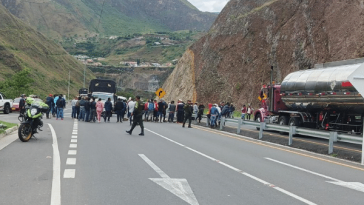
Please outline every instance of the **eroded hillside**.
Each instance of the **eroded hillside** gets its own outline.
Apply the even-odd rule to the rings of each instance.
[[[255,1],[241,0],[231,0],[223,10],[211,28],[208,34],[190,47],[170,77],[163,86],[167,92],[166,99],[191,98],[195,95],[195,100],[206,103],[211,102],[229,101],[236,103],[239,107],[243,104],[252,103],[254,107],[260,106],[257,98],[261,86],[269,81],[270,67],[274,65],[274,79],[280,83],[288,73],[302,69],[312,68],[314,64],[360,57],[364,57],[364,24],[364,5],[363,0],[348,1],[334,0],[266,0]],[[175,83],[177,78],[180,83],[187,82],[188,84],[182,84]],[[192,74],[187,74],[181,70],[192,72]],[[195,88],[196,94],[191,93]],[[179,90],[178,95],[173,91]]]
[[[44,96],[50,93],[67,93],[68,83],[68,78],[69,70],[71,73],[70,90],[71,94],[77,94],[79,89],[82,87],[83,79],[84,66],[67,53],[62,47],[46,38],[40,33],[28,26],[8,12],[1,4],[0,7],[0,81],[9,77],[11,77],[14,73],[28,67],[31,71],[31,77],[35,80],[34,87],[35,94],[42,95]],[[86,82],[89,82],[90,79],[94,78],[93,73],[86,68]]]

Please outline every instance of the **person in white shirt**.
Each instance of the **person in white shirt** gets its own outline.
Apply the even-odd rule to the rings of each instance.
[[[76,104],[78,100],[78,98],[76,97],[71,101],[72,109],[72,116],[71,114],[72,118],[72,119],[76,118],[77,111],[76,108]]]
[[[134,101],[132,100],[134,99],[130,99],[130,101],[128,103],[128,116],[130,123],[131,126],[132,124],[132,120],[133,116],[130,114],[134,112],[134,110],[136,102]]]

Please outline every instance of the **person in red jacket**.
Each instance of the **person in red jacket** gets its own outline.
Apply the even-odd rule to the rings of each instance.
[[[245,120],[245,117],[247,110],[245,105],[244,104],[241,110],[242,113],[241,118],[241,119]]]

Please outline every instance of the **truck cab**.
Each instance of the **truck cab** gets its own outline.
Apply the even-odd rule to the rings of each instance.
[[[278,85],[275,84],[271,85],[263,85],[258,98],[261,102],[260,108],[254,113],[254,117],[255,121],[263,121],[267,120],[270,116],[274,116],[279,115],[280,112],[287,109],[286,105],[283,102],[281,98],[281,85],[277,84]],[[275,119],[270,119],[273,120]]]

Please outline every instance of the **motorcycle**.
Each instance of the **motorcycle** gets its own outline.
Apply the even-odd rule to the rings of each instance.
[[[18,129],[18,135],[19,139],[23,142],[28,142],[34,134],[38,133],[38,130],[43,131],[39,128],[43,127],[42,117],[45,112],[49,109],[48,105],[40,101],[36,101],[32,98],[27,98],[26,101],[27,106],[25,108],[25,112],[21,119],[21,124]]]

